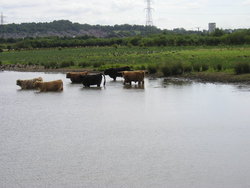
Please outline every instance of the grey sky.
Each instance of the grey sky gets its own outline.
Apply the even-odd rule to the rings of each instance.
[[[41,22],[49,22],[55,20],[66,19],[74,22],[105,25],[126,24],[124,23],[145,25],[145,12],[146,2],[143,0],[108,0],[104,1],[98,0],[44,0],[37,1],[31,0],[0,0],[0,12],[3,12],[5,16],[5,23]],[[153,0],[153,19],[154,25],[161,28],[168,29],[178,28],[182,27],[186,29],[195,29],[199,27],[202,29],[207,29],[208,22],[216,22],[217,27],[226,29],[229,28],[250,28],[250,0],[197,0]]]

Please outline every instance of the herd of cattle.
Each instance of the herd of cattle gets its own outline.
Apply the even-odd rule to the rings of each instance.
[[[104,73],[90,73],[86,71],[87,72],[69,72],[66,74],[66,78],[70,79],[72,83],[82,83],[85,87],[89,87],[93,85],[100,87],[102,81],[102,77],[104,77],[104,81],[103,84],[105,87],[106,80],[105,75],[109,75],[115,82],[117,77],[123,77],[124,79],[124,85],[126,84],[130,84],[130,86],[132,82],[138,83],[139,85],[143,85],[144,81],[145,71],[133,71],[128,67],[123,67],[119,68],[110,68],[105,70]],[[63,81],[61,80],[56,80],[48,82],[44,82],[42,78],[41,77],[27,80],[17,80],[15,84],[21,87],[21,89],[38,89],[42,92],[51,91],[62,91],[63,89]]]

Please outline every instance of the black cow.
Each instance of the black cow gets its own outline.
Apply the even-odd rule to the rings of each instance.
[[[114,81],[116,81],[116,77],[122,77],[122,71],[130,71],[130,68],[127,66],[123,67],[117,68],[110,68],[105,70],[104,73],[105,75],[109,75],[112,79],[113,78]]]
[[[83,82],[82,80],[82,84],[86,87],[90,87],[92,85],[98,85],[96,86],[100,87],[102,80],[102,76],[104,77],[104,81],[103,85],[105,86],[106,80],[105,75],[101,73],[97,74],[93,74],[85,75],[81,75]]]

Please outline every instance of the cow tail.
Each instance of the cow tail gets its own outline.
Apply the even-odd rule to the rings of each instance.
[[[102,74],[104,78],[104,83],[103,83],[105,87],[106,82],[106,79],[105,74]]]

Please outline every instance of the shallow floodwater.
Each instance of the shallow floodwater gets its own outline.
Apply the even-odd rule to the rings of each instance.
[[[184,188],[212,188],[241,188],[250,187],[250,87],[242,85],[232,85],[200,83],[180,80],[146,79],[144,88],[132,87],[123,87],[121,78],[116,83],[107,77],[106,88],[83,88],[81,84],[71,84],[64,74],[0,72],[0,187],[12,188],[19,187],[31,188],[36,187],[85,187],[90,188],[101,187],[135,187],[150,188],[155,187]],[[36,91],[22,91],[15,85],[17,79],[29,79],[40,76],[46,81],[60,79],[64,80],[64,91],[57,93],[40,93]]]

